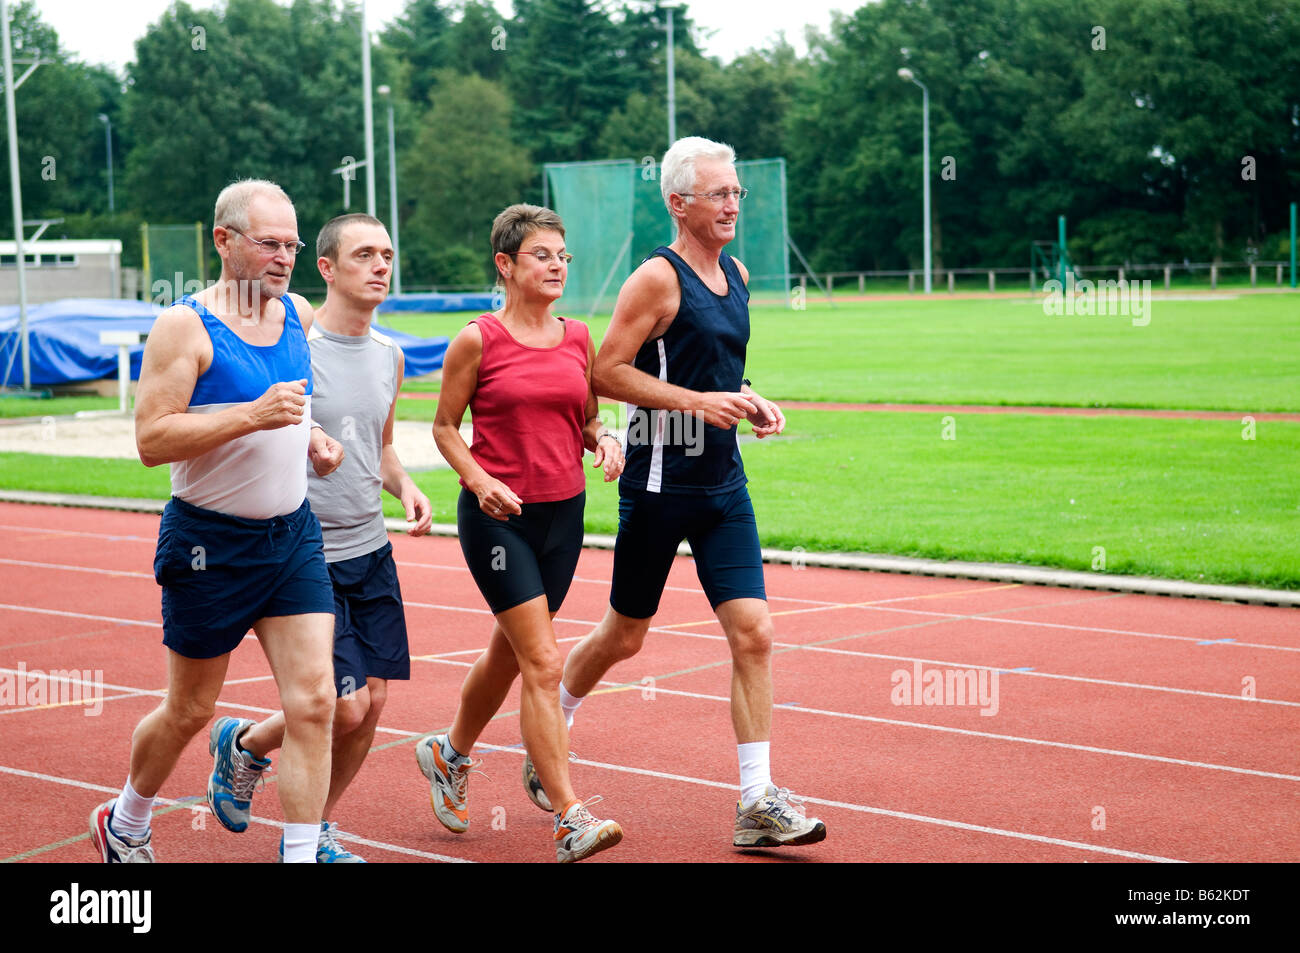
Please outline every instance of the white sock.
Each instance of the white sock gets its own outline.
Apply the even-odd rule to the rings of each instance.
[[[463,763],[468,757],[455,750],[450,741],[449,735],[444,735],[440,748],[444,760],[451,766],[457,766]]]
[[[741,802],[745,805],[751,805],[766,792],[767,787],[771,785],[770,762],[770,741],[737,744],[740,772]]]
[[[321,830],[320,824],[309,824],[286,823],[284,829],[284,863],[315,863],[317,847]]]
[[[112,812],[112,828],[117,834],[133,838],[143,837],[149,830],[154,797],[144,798],[135,791],[128,778]]]
[[[585,696],[581,697],[576,697],[570,694],[565,685],[561,681],[560,688],[560,698],[561,706],[565,716],[566,725],[571,731],[576,711],[582,703]]]

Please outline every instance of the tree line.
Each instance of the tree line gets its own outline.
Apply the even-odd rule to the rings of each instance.
[[[989,267],[1027,263],[1032,240],[1054,238],[1058,214],[1070,219],[1072,255],[1080,264],[1274,258],[1286,254],[1288,204],[1300,198],[1300,3],[1293,0],[883,0],[841,17],[800,56],[783,37],[725,63],[703,54],[689,5],[675,13],[676,131],[730,142],[741,158],[786,157],[791,235],[819,271],[917,267],[921,257],[921,91],[897,75],[904,65],[929,88],[934,258],[936,267]],[[15,56],[49,59],[15,92],[24,211],[28,218],[64,218],[47,237],[120,237],[127,264],[139,264],[139,223],[206,222],[216,193],[234,177],[272,177],[294,198],[308,240],[326,219],[343,211],[343,180],[330,171],[363,155],[359,5],[335,0],[232,0],[204,9],[179,1],[141,34],[125,76],[68,54],[31,0],[12,7]],[[661,156],[667,144],[665,10],[660,0],[515,0],[513,17],[503,19],[487,0],[410,0],[401,17],[377,35],[372,48],[373,83],[392,92],[375,98],[376,188],[380,218],[387,219],[387,106],[395,113],[404,285],[484,284],[489,278],[488,232],[495,213],[513,201],[541,201],[543,162]],[[116,211],[108,213],[104,117],[112,124]],[[351,211],[365,208],[364,175],[361,169],[350,186]],[[8,189],[0,189],[0,221],[11,222]]]

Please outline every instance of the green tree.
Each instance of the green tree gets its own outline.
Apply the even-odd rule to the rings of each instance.
[[[24,218],[55,218],[107,210],[107,187],[104,127],[98,117],[102,112],[115,121],[119,110],[120,87],[110,71],[101,66],[85,66],[63,50],[54,30],[42,21],[31,0],[13,6],[11,30],[15,78],[21,77],[30,64],[22,61],[38,56],[43,62],[14,93]],[[0,188],[0,213],[5,234],[10,234],[12,218],[10,189]],[[0,148],[4,149],[6,171],[8,143],[7,126],[0,126]],[[49,235],[60,235],[58,225]]]
[[[504,207],[522,200],[524,190],[536,174],[527,154],[511,139],[511,103],[502,85],[480,77],[444,71],[437,74],[430,108],[423,117],[412,147],[404,153],[400,176],[405,194],[413,196],[411,213],[402,225],[404,269],[410,283],[482,284],[490,280],[490,230],[493,219]]]

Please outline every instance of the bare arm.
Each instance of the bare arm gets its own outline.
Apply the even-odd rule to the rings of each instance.
[[[511,514],[521,514],[522,500],[505,484],[488,474],[474,459],[459,430],[466,409],[476,389],[479,366],[482,355],[482,335],[477,325],[471,324],[459,332],[448,348],[444,361],[442,382],[433,428],[434,438],[440,453],[464,481],[468,489],[479,498],[480,508],[491,517],[504,520]]]
[[[611,482],[621,474],[625,463],[622,447],[618,437],[604,427],[600,417],[598,400],[592,384],[592,370],[595,360],[595,351],[593,343],[589,336],[587,370],[588,394],[585,411],[586,422],[583,431],[583,442],[586,449],[593,451],[594,457],[593,468],[604,467],[604,482]]]
[[[633,363],[637,352],[646,341],[662,333],[675,315],[680,301],[680,291],[672,264],[657,256],[642,264],[624,285],[619,295],[611,322],[595,360],[593,382],[598,393],[641,406],[696,413],[709,424],[727,429],[756,409],[741,393],[698,392],[662,381],[636,368]]]
[[[431,511],[429,501],[407,474],[398,457],[393,444],[396,402],[404,379],[404,358],[399,349],[399,358],[394,397],[382,434],[380,471],[383,488],[403,504],[407,522],[414,524],[407,532],[412,536],[419,536],[428,532],[431,524]]]
[[[188,414],[188,406],[198,379],[212,361],[211,343],[198,315],[185,306],[167,309],[158,317],[146,342],[136,400],[135,423],[137,447],[141,462],[147,467],[198,457],[225,443],[255,431],[275,429],[300,422],[305,404],[305,380],[275,383],[256,401],[243,403],[212,414]]]

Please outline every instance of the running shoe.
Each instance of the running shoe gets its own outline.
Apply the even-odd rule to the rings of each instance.
[[[522,771],[523,781],[526,793],[531,802],[541,809],[549,813],[553,812],[554,808],[545,792],[536,772],[531,756],[526,753]]]
[[[367,863],[364,859],[352,853],[340,844],[336,838],[339,826],[335,823],[322,821],[317,851],[317,863]]]
[[[455,767],[449,766],[442,755],[441,746],[446,735],[434,735],[422,739],[416,744],[416,757],[421,771],[430,783],[430,799],[436,817],[445,828],[455,833],[465,833],[469,824],[466,804],[469,774],[480,763],[467,758],[463,763]]]
[[[210,729],[209,749],[214,758],[214,768],[208,783],[207,800],[213,814],[226,829],[238,833],[246,830],[250,819],[251,797],[266,768],[271,764],[270,759],[260,759],[240,748],[236,739],[246,728],[255,724],[252,720],[220,717]]]
[[[805,817],[803,800],[784,788],[778,789],[769,784],[765,794],[748,807],[738,804],[732,845],[739,847],[768,847],[804,845],[820,842],[826,838],[826,826],[820,819]]]
[[[621,827],[613,820],[600,821],[591,815],[587,806],[603,799],[599,794],[583,802],[576,802],[562,815],[555,815],[554,832],[557,859],[558,863],[570,863],[584,859],[618,844],[624,835]]]
[[[155,857],[151,843],[151,831],[142,838],[134,838],[118,835],[112,830],[111,821],[116,798],[98,806],[90,813],[89,822],[92,843],[103,863],[155,863]]]

